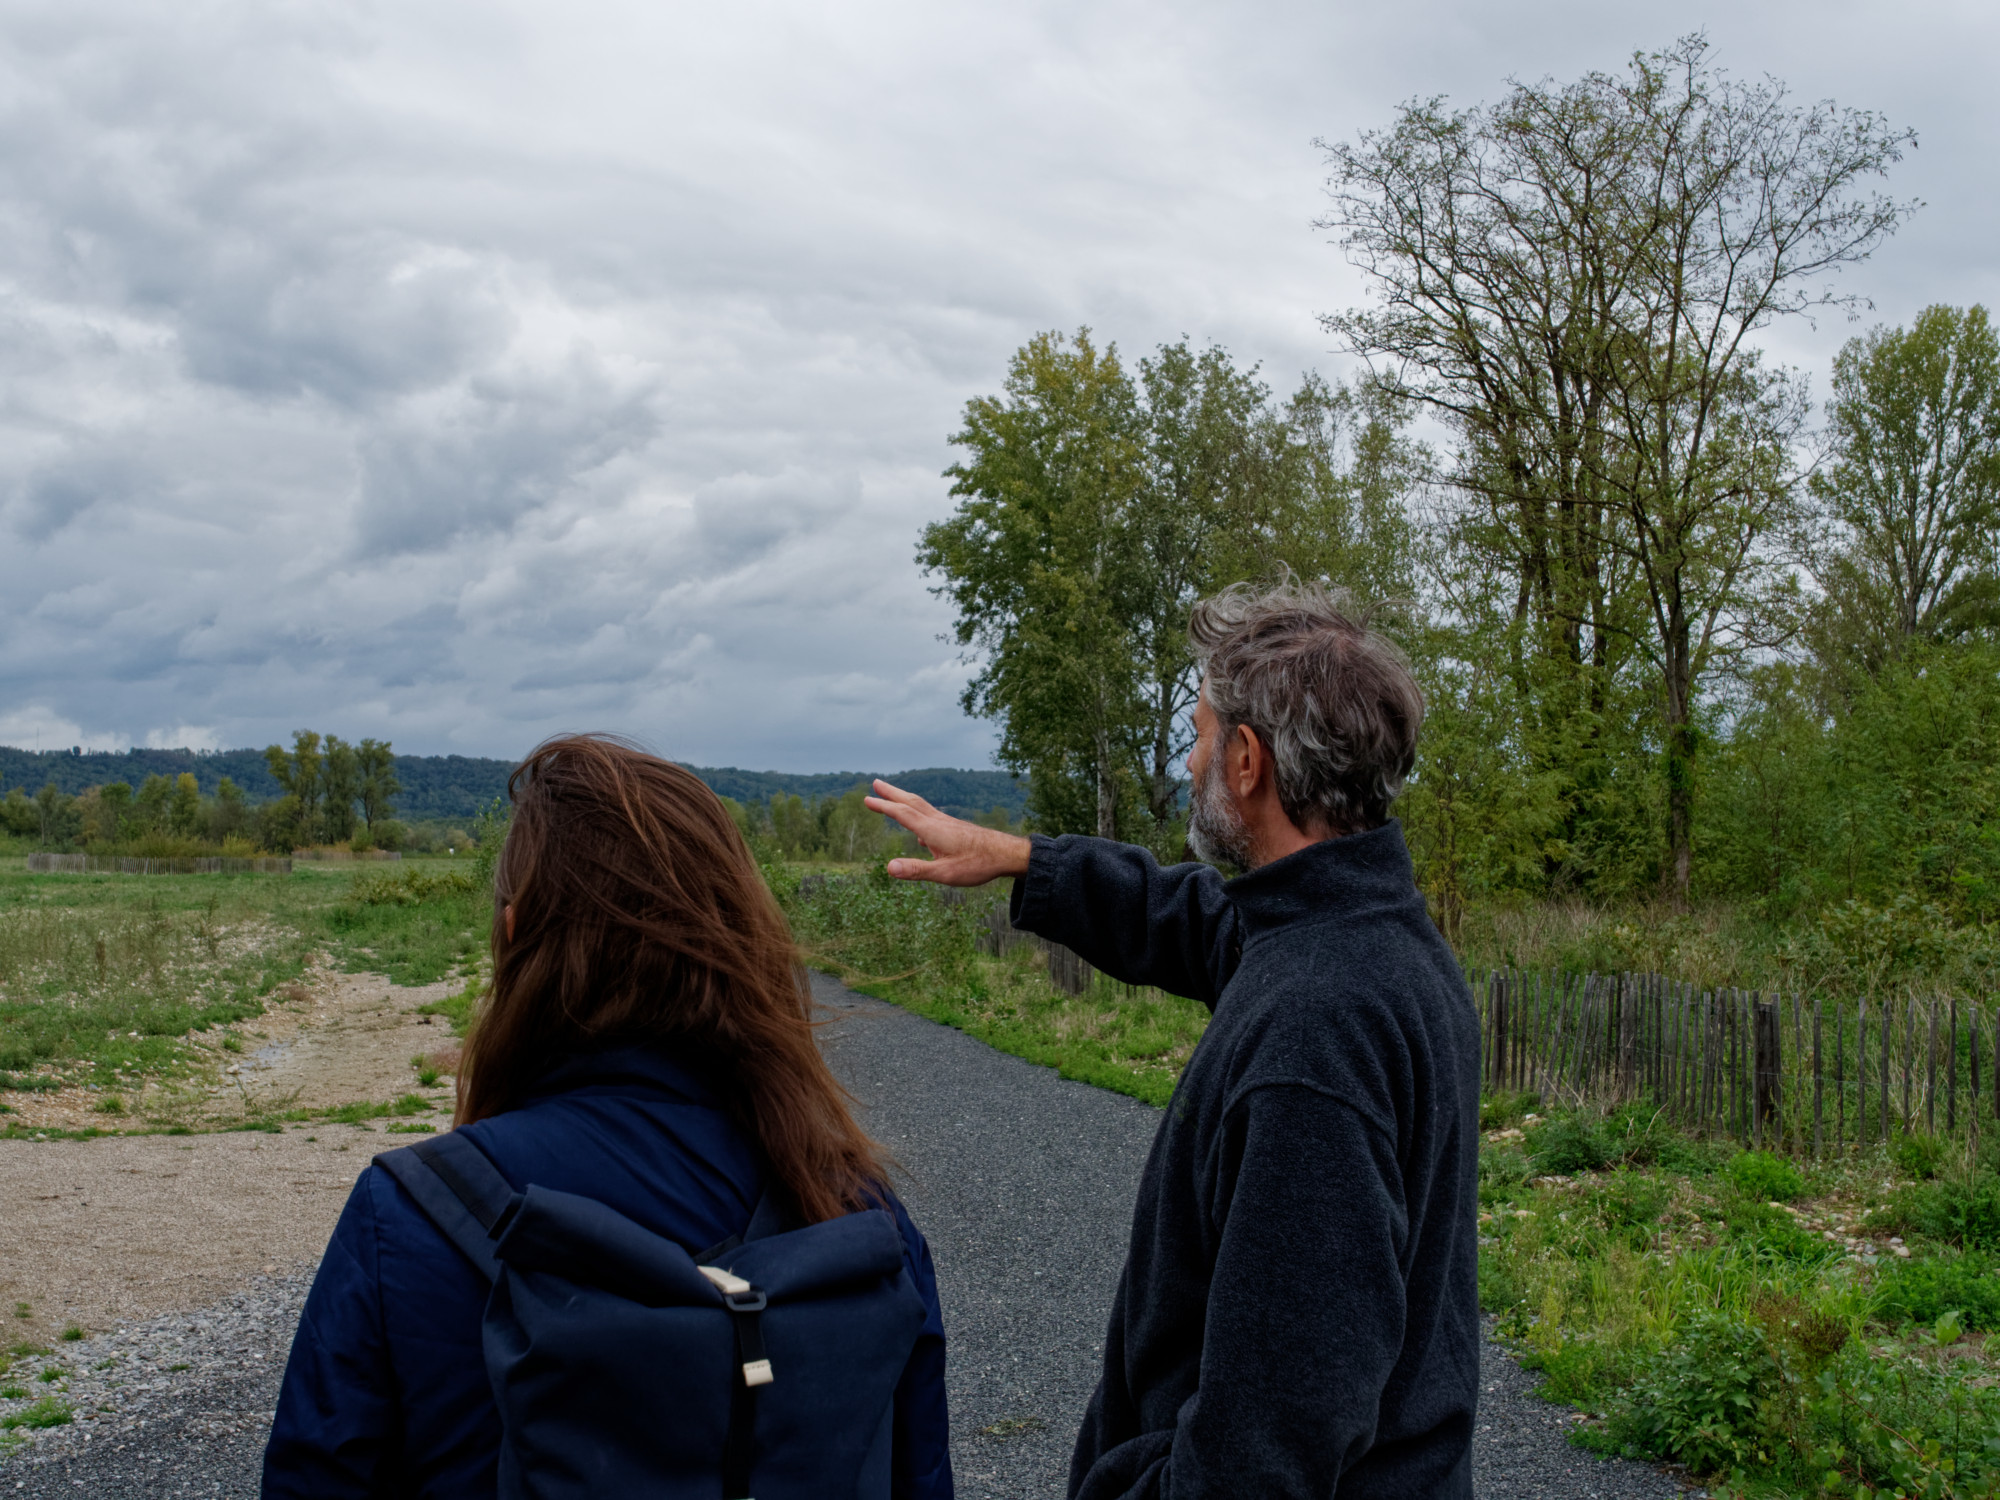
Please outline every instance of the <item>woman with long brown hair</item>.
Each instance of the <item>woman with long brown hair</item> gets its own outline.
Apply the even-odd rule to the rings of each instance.
[[[606,736],[571,736],[545,742],[512,773],[513,822],[496,865],[492,987],[473,1023],[460,1067],[456,1132],[489,1158],[517,1194],[533,1185],[598,1201],[692,1254],[745,1234],[762,1197],[781,1204],[790,1221],[810,1226],[870,1208],[893,1213],[909,1281],[924,1302],[923,1328],[895,1391],[893,1494],[927,1500],[950,1497],[942,1328],[928,1247],[886,1185],[884,1160],[856,1124],[814,1041],[809,987],[786,925],[733,821],[712,792],[685,769]],[[489,1284],[388,1170],[370,1169],[359,1179],[322,1262],[292,1350],[266,1460],[265,1495],[492,1495],[501,1425],[482,1359],[481,1321]]]

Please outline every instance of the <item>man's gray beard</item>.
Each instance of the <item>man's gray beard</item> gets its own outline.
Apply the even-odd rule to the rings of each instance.
[[[1198,858],[1214,864],[1229,864],[1245,871],[1253,868],[1249,830],[1221,778],[1222,757],[1218,754],[1211,756],[1201,776],[1192,789],[1188,841]]]

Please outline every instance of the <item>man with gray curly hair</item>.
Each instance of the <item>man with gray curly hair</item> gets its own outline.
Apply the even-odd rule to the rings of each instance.
[[[1145,849],[1079,836],[1023,839],[953,819],[881,781],[868,804],[912,830],[934,858],[892,861],[891,875],[968,886],[1012,875],[1014,923],[1072,948],[1115,978],[1201,999],[1214,1016],[1177,1086],[1146,1165],[1106,1342],[1104,1371],[1077,1438],[1071,1500],[1193,1500],[1197,1497],[1468,1497],[1480,1335],[1476,1289],[1478,1030],[1456,959],[1429,920],[1391,805],[1412,767],[1424,700],[1402,653],[1339,593],[1290,581],[1262,591],[1239,585],[1195,607],[1190,636],[1202,666],[1189,838],[1201,858],[1245,872],[1227,881],[1209,863],[1160,867]]]

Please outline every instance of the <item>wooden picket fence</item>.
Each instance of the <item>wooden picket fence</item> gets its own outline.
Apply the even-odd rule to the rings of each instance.
[[[1976,1140],[1984,1122],[2000,1120],[2000,1010],[1988,1002],[1942,995],[1847,999],[1724,989],[1701,990],[1658,974],[1583,975],[1498,969],[1467,971],[1481,1024],[1483,1084],[1490,1091],[1539,1094],[1546,1103],[1572,1106],[1642,1103],[1680,1127],[1766,1149],[1819,1155],[1887,1141],[1892,1133],[1965,1134]]]
[[[1051,983],[1066,993],[1079,996],[1090,990],[1100,972],[1068,947],[1014,927],[1010,922],[1008,902],[1002,901],[987,910],[976,942],[979,950],[1000,957],[1022,946],[1029,946],[1044,955]]]
[[[112,873],[145,875],[223,873],[267,873],[290,874],[293,860],[286,857],[246,858],[212,856],[192,857],[151,858],[39,852],[27,855],[27,868],[30,873]]]

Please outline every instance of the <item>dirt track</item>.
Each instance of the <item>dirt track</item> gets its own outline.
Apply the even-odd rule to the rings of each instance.
[[[16,1333],[44,1341],[72,1323],[94,1332],[126,1320],[201,1307],[253,1275],[315,1265],[350,1186],[374,1153],[408,1140],[377,1121],[367,1125],[289,1124],[280,1132],[215,1130],[259,1113],[425,1095],[439,1112],[421,1119],[442,1127],[451,1099],[450,1079],[422,1089],[410,1059],[451,1050],[450,1030],[414,1013],[455,986],[398,987],[382,976],[315,970],[274,1000],[267,1014],[243,1029],[252,1049],[236,1055],[217,1048],[202,1074],[185,1085],[148,1091],[134,1101],[147,1124],[185,1123],[212,1133],[126,1136],[88,1141],[0,1140],[0,1305],[28,1304],[30,1317],[11,1324]],[[20,1099],[19,1116],[30,1127],[107,1123],[93,1108],[99,1096],[79,1089]]]
[[[420,1090],[411,1057],[453,1050],[450,1030],[435,1018],[416,1015],[418,1008],[450,996],[459,986],[451,981],[420,987],[399,987],[380,974],[346,974],[318,964],[268,999],[266,1013],[236,1030],[246,1049],[238,1054],[222,1048],[222,1031],[195,1035],[198,1063],[193,1078],[152,1084],[129,1096],[135,1125],[183,1125],[200,1130],[222,1129],[256,1114],[298,1108],[324,1109],[356,1101],[388,1101],[417,1090],[446,1098],[449,1090]],[[79,1087],[48,1093],[9,1095],[13,1118],[29,1128],[78,1129],[117,1123],[99,1111],[104,1093]]]
[[[16,1335],[46,1343],[71,1323],[96,1332],[117,1322],[204,1306],[257,1273],[315,1266],[350,1186],[376,1150],[408,1140],[355,1127],[320,1125],[276,1135],[247,1132],[184,1137],[154,1136],[88,1141],[0,1141],[0,1303],[27,1303],[32,1317],[8,1322]]]

